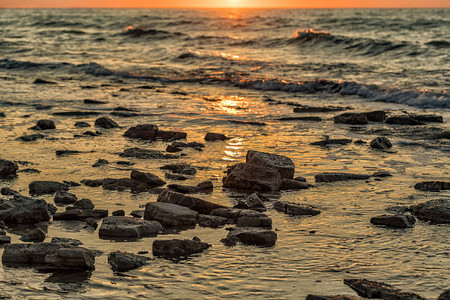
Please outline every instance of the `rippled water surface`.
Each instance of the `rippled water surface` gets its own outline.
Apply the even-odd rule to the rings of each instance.
[[[222,178],[227,166],[244,161],[247,150],[252,149],[286,155],[296,163],[296,176],[304,176],[315,188],[266,194],[270,198],[314,205],[323,210],[320,215],[312,217],[292,217],[267,208],[279,238],[274,248],[262,248],[247,246],[226,247],[219,241],[227,235],[226,229],[198,228],[157,236],[161,238],[191,238],[196,235],[213,246],[207,251],[178,263],[154,257],[145,267],[115,275],[107,264],[107,253],[117,250],[133,252],[150,251],[154,238],[144,238],[135,242],[117,242],[99,239],[98,232],[83,229],[81,223],[56,221],[49,223],[46,242],[55,236],[81,239],[84,247],[104,252],[96,260],[94,271],[69,280],[28,269],[0,268],[1,295],[19,299],[100,298],[204,298],[299,299],[310,293],[356,295],[341,282],[345,278],[365,278],[383,282],[435,299],[450,283],[449,225],[433,225],[420,221],[412,229],[390,229],[372,226],[369,221],[372,216],[383,214],[388,206],[417,204],[434,198],[450,196],[449,192],[431,193],[414,190],[414,183],[427,180],[450,180],[450,143],[448,139],[433,139],[425,133],[434,129],[449,130],[450,26],[449,10],[0,10],[0,110],[7,116],[0,119],[0,158],[30,163],[18,167],[40,169],[40,174],[20,173],[16,180],[0,182],[28,196],[28,184],[35,180],[72,180],[128,177],[131,167],[165,177],[159,167],[174,161],[129,159],[137,164],[132,167],[118,166],[115,162],[122,159],[117,154],[130,147],[165,150],[169,143],[132,140],[123,137],[124,130],[138,124],[157,124],[160,128],[187,132],[187,141],[202,141],[207,132],[222,132],[233,139],[223,142],[207,142],[204,151],[184,150],[187,155],[175,161],[191,164],[198,169],[197,175],[182,184],[196,184],[205,180],[213,180],[214,192],[195,196],[231,207],[246,195],[222,189]],[[313,113],[305,115],[322,117],[322,122],[282,121],[278,118],[294,116],[291,103],[318,106],[332,105],[352,107],[354,111],[387,110],[390,114],[413,113],[437,113],[444,117],[444,124],[429,124],[418,128],[372,123],[366,126],[334,125],[332,117],[340,113]],[[79,198],[89,198],[100,209],[133,211],[158,198],[155,194],[111,191],[83,186],[70,189]],[[121,128],[105,130],[97,137],[76,136],[92,128],[74,128],[75,121],[85,121],[92,125],[97,117],[53,117],[54,112],[71,110],[96,111],[108,116],[118,106],[136,109],[141,116],[129,118],[111,116]],[[380,134],[386,134],[394,145],[392,152],[373,151],[367,144],[334,145],[327,148],[309,145],[323,137],[361,139],[368,142]],[[323,172],[351,172],[369,174],[380,170],[388,171],[394,176],[378,180],[314,184],[314,175]],[[41,118],[55,120],[56,129],[44,131],[45,139],[29,142],[18,142],[17,137],[35,132],[29,129]],[[54,151],[64,149],[83,151],[76,155],[56,156]],[[230,120],[265,122],[265,126],[229,123]],[[7,228],[13,242],[19,242],[20,230]],[[85,105],[83,99],[106,100],[104,105]],[[99,168],[91,167],[101,157],[111,163]],[[56,84],[32,84],[37,77]],[[52,106],[45,110],[36,109],[35,104]],[[53,196],[43,196],[48,202],[53,203]]]

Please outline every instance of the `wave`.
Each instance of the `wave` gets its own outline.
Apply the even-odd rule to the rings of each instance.
[[[429,45],[434,46],[438,48],[450,48],[450,42],[445,40],[432,40],[434,41],[427,42],[426,45]]]
[[[169,31],[153,29],[139,26],[127,26],[123,32],[121,33],[124,35],[134,37],[149,37],[153,38],[162,39],[174,37],[177,37],[186,36],[186,34],[179,32],[169,32]]]

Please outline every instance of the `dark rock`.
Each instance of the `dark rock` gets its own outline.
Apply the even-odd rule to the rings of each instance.
[[[241,163],[234,166],[227,176],[223,178],[223,188],[230,188],[250,190],[266,190],[270,191],[279,190],[281,185],[281,177],[279,172],[275,169],[269,167],[246,164]]]
[[[392,143],[385,137],[378,137],[374,139],[370,142],[370,144],[371,148],[383,150],[386,150],[392,147]]]
[[[75,150],[56,150],[55,153],[58,156],[67,155],[78,154],[82,152]]]
[[[171,184],[167,186],[167,188],[176,192],[182,193],[185,194],[193,193],[197,193],[200,191],[197,187],[193,186],[189,186],[176,184]]]
[[[345,113],[334,117],[334,123],[340,123],[354,125],[364,125],[368,124],[368,119],[366,115],[365,114],[357,113]]]
[[[3,199],[0,199],[0,220],[8,224],[32,223],[36,223],[42,221],[48,221],[50,218],[50,214],[48,210],[47,204],[44,199],[39,199],[31,198],[19,195],[14,195],[12,199],[7,200]]]
[[[214,210],[218,208],[224,208],[224,206],[217,204],[201,199],[184,195],[183,194],[172,191],[166,189],[161,192],[158,197],[157,201],[160,202],[171,203],[187,207],[201,214],[210,214]]]
[[[56,82],[49,81],[42,79],[38,78],[34,80],[33,84],[56,84]]]
[[[218,228],[223,226],[227,224],[228,223],[228,219],[223,217],[218,216],[204,215],[200,214],[197,221],[199,226],[201,227],[205,227]]]
[[[27,168],[25,169],[21,169],[18,171],[16,172],[32,174],[37,174],[41,173],[41,171],[36,169],[31,168]]]
[[[205,137],[205,140],[208,141],[222,141],[230,139],[230,138],[224,135],[225,134],[213,133],[207,133]]]
[[[363,298],[356,297],[352,296],[339,295],[329,296],[325,296],[313,295],[309,294],[308,296],[307,294],[306,300],[362,300]]]
[[[97,222],[93,219],[95,218],[90,217],[86,219],[85,218],[85,222],[89,225],[95,230],[98,226]]]
[[[134,210],[132,211],[131,211],[130,215],[136,218],[143,218],[144,216],[144,210]]]
[[[156,133],[156,138],[163,139],[161,140],[167,141],[183,139],[186,139],[187,135],[186,133],[182,132],[166,131],[158,130]]]
[[[87,122],[79,121],[77,122],[76,122],[74,126],[79,128],[90,127],[90,126]]]
[[[43,119],[37,122],[36,126],[33,127],[33,129],[39,130],[54,129],[56,128],[53,120]]]
[[[283,117],[276,120],[283,121],[313,121],[318,122],[322,121],[322,118],[318,117],[307,116],[305,117]]]
[[[429,182],[425,182],[417,183],[414,187],[415,189],[423,191],[432,191],[437,192],[441,190],[450,190],[450,182],[432,181],[427,181]]]
[[[101,179],[93,180],[87,179],[83,179],[85,180],[80,181],[87,186],[92,187],[98,187],[103,185],[103,181],[105,180]]]
[[[130,178],[122,178],[118,179],[108,178],[102,181],[102,188],[106,190],[111,190],[122,191],[129,190],[133,193],[141,193],[146,191],[150,188],[147,185],[140,181]]]
[[[106,160],[104,159],[98,159],[98,160],[94,165],[93,163],[92,167],[98,167],[103,166],[108,164],[110,163]]]
[[[415,294],[402,292],[395,288],[390,285],[380,282],[371,281],[364,279],[344,279],[344,283],[355,291],[356,291],[358,295],[367,298],[379,298],[388,300],[392,299],[403,300],[425,300],[425,298]]]
[[[18,169],[18,167],[16,163],[8,160],[2,159],[0,159],[0,179],[10,179],[15,177],[16,176],[16,172]]]
[[[289,179],[283,178],[282,181],[280,189],[283,190],[293,190],[308,189],[309,187],[309,185],[307,183],[299,181],[293,179]]]
[[[443,123],[443,117],[441,116],[430,114],[416,115],[418,114],[411,114],[407,115],[412,119],[421,122],[426,122]]]
[[[195,142],[186,143],[182,142],[173,142],[171,146],[178,148],[184,148],[188,147],[193,148],[198,150],[205,147],[205,145],[201,143]]]
[[[441,294],[439,296],[437,300],[450,300],[450,289],[449,289],[445,291]]]
[[[45,240],[46,236],[45,232],[40,228],[35,228],[35,229],[27,233],[20,238],[21,241],[28,242],[42,242]]]
[[[119,106],[119,107],[114,108],[114,111],[123,111],[130,112],[134,112],[137,110],[133,109],[132,109],[124,107]]]
[[[156,134],[159,128],[155,125],[149,124],[145,124],[143,125],[137,125],[136,127],[132,127],[127,130],[124,134],[125,137],[142,139],[147,140],[155,140],[156,138]]]
[[[25,141],[25,142],[34,141],[38,139],[42,139],[46,137],[45,136],[41,134],[33,134],[29,135],[25,135],[18,138],[18,140]]]
[[[374,173],[370,176],[373,177],[390,177],[393,175],[390,172],[386,171],[379,171]]]
[[[334,144],[345,145],[350,143],[353,141],[350,139],[328,139],[320,141],[311,143],[310,144],[310,145],[323,146],[331,145]]]
[[[236,124],[250,125],[261,126],[266,126],[267,124],[263,122],[252,121],[248,121],[232,120],[228,120],[228,122]]]
[[[146,264],[149,259],[148,257],[143,256],[125,252],[116,251],[108,254],[108,262],[111,266],[113,271],[120,272],[125,272],[134,269],[138,268]]]
[[[3,195],[13,196],[16,195],[20,195],[20,193],[7,187],[2,187],[0,193]]]
[[[125,216],[125,211],[123,210],[117,210],[112,212],[112,216]]]
[[[11,237],[9,236],[4,235],[0,235],[0,245],[7,244],[11,243]]]
[[[277,170],[280,174],[282,179],[285,178],[292,179],[294,175],[295,171],[295,166],[292,160],[285,156],[274,154],[256,151],[252,150],[248,150],[246,157],[246,163],[252,165],[269,167]]]
[[[242,210],[239,214],[239,216],[236,223],[238,227],[258,227],[271,228],[272,226],[272,221],[268,216],[263,213],[251,210]]]
[[[155,236],[160,233],[162,229],[161,224],[155,221],[151,221],[129,217],[121,216],[111,216],[105,218],[102,223],[99,230],[99,236],[102,238],[114,237],[121,238],[139,238],[151,236]]]
[[[82,209],[75,207],[60,213],[55,213],[53,216],[53,220],[80,220],[85,221],[90,218],[91,218],[95,219],[107,217],[108,213],[108,210],[92,209]]]
[[[94,100],[88,99],[84,99],[83,102],[85,104],[105,104],[108,102],[104,101]]]
[[[119,156],[124,157],[133,157],[141,159],[175,159],[179,157],[171,154],[167,154],[160,151],[154,150],[150,150],[138,148],[128,148]]]
[[[101,133],[97,131],[97,132],[90,131],[87,131],[83,132],[83,135],[88,136],[97,136],[101,135]]]
[[[61,116],[85,116],[98,115],[102,114],[100,112],[90,111],[68,111],[64,112],[56,112],[52,113],[52,115]]]
[[[408,116],[393,116],[386,119],[385,123],[389,124],[398,125],[425,125],[425,123],[416,120],[411,118]]]
[[[116,122],[111,119],[107,117],[100,117],[95,121],[95,125],[96,127],[100,127],[105,129],[118,128],[119,126]]]
[[[410,206],[411,211],[418,219],[431,222],[435,224],[450,224],[450,200],[446,199],[439,199],[437,200],[432,200],[416,205]]]
[[[64,205],[71,204],[75,203],[78,199],[77,199],[76,195],[73,194],[68,192],[62,191],[57,191],[54,197],[55,204],[62,204]]]
[[[375,225],[382,225],[390,227],[401,228],[410,228],[414,227],[415,221],[416,221],[414,217],[410,215],[380,215],[382,216],[372,217],[370,220],[371,223]]]
[[[295,177],[294,180],[302,182],[306,182],[307,181],[306,178],[299,176],[297,177]]]
[[[54,237],[51,239],[51,243],[59,244],[63,245],[67,247],[74,246],[79,246],[83,244],[82,242],[76,239],[66,238],[62,238]]]
[[[193,254],[202,252],[212,246],[211,245],[197,240],[184,240],[175,239],[171,240],[154,240],[152,250],[154,256],[158,256],[168,258],[176,258],[185,257],[189,256]]]
[[[197,223],[197,219],[198,213],[184,206],[179,205],[170,203],[156,202],[148,202],[145,208],[144,219],[157,221],[165,227],[174,227],[193,226]]]
[[[117,161],[116,164],[120,165],[124,165],[129,166],[135,165],[135,163],[130,161]]]
[[[302,106],[297,106],[299,107],[295,107],[293,111],[295,113],[306,113],[315,112],[313,113],[320,112],[329,112],[342,111],[347,109],[349,108],[339,107],[331,107],[333,106],[322,107]]]
[[[322,173],[315,176],[315,181],[318,182],[333,182],[338,181],[357,180],[365,180],[370,178],[370,175],[359,174],[345,173]]]
[[[368,121],[375,122],[384,122],[386,118],[386,112],[384,111],[371,111],[373,112],[370,112],[362,113],[367,117]]]
[[[187,177],[182,175],[166,173],[165,176],[166,179],[173,180],[184,181],[190,179]]]
[[[183,149],[176,147],[175,147],[172,145],[168,145],[166,149],[166,152],[172,153],[181,152]]]
[[[258,193],[252,193],[251,195],[247,196],[246,201],[246,205],[248,208],[249,209],[255,210],[261,212],[266,210],[266,208],[263,202],[263,201]]]
[[[239,242],[245,245],[254,245],[264,247],[271,247],[275,245],[277,239],[277,235],[274,231],[256,228],[235,228],[230,231],[225,239],[221,240],[225,245],[230,246],[234,246],[238,242]]]
[[[186,175],[195,175],[197,172],[198,171],[194,168],[188,165],[184,164],[168,164],[170,165],[165,165],[159,168],[165,170],[169,170],[173,172],[174,173]]]
[[[278,201],[274,203],[274,209],[281,212],[292,215],[310,215],[312,216],[317,215],[321,213],[319,209],[313,206],[284,201]]]
[[[136,170],[132,170],[130,177],[133,179],[143,183],[144,184],[149,188],[153,188],[165,185],[167,183],[166,182],[155,175],[150,173],[141,172]]]
[[[2,118],[6,117],[6,114],[4,112],[0,112],[0,118]]]

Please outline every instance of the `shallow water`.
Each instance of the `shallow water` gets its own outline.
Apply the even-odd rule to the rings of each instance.
[[[227,298],[294,299],[310,294],[354,294],[341,279],[361,277],[384,282],[435,299],[449,284],[449,226],[418,222],[413,229],[397,230],[371,226],[370,217],[384,213],[387,206],[416,204],[433,198],[450,196],[450,192],[430,193],[414,190],[414,183],[427,180],[450,180],[450,141],[412,132],[413,128],[372,123],[366,126],[334,125],[332,118],[336,113],[305,114],[323,117],[323,122],[278,121],[280,117],[293,116],[291,104],[271,105],[266,99],[313,105],[351,106],[356,111],[385,110],[395,114],[403,111],[443,114],[445,123],[424,125],[423,131],[436,127],[449,130],[449,49],[444,42],[427,44],[431,41],[443,41],[449,30],[448,10],[275,10],[263,11],[187,10],[0,10],[0,22],[3,26],[0,53],[0,106],[6,117],[0,119],[1,159],[31,162],[19,169],[32,168],[40,170],[39,174],[20,173],[16,180],[0,182],[27,195],[29,182],[36,180],[73,180],[128,177],[132,167],[165,178],[160,166],[174,161],[129,159],[137,164],[126,168],[115,164],[120,158],[117,154],[130,147],[165,150],[167,142],[148,142],[126,139],[122,134],[128,127],[146,123],[157,124],[160,128],[187,132],[188,141],[202,142],[206,132],[220,132],[234,138],[225,142],[208,142],[203,152],[187,149],[181,160],[198,168],[197,176],[181,184],[194,184],[209,179],[213,180],[214,192],[197,197],[230,206],[245,195],[221,189],[221,181],[227,166],[244,161],[247,150],[252,149],[281,154],[292,158],[296,166],[296,176],[304,176],[312,184],[317,173],[331,171],[370,173],[380,170],[390,171],[394,176],[377,180],[317,184],[312,189],[268,194],[269,198],[312,204],[322,209],[321,215],[305,218],[288,216],[269,209],[278,238],[276,246],[268,249],[247,246],[225,247],[220,241],[228,232],[223,229],[197,228],[157,237],[162,238],[190,238],[196,236],[213,245],[210,249],[188,260],[177,263],[157,258],[144,267],[119,275],[114,274],[107,263],[107,253],[117,250],[133,252],[150,251],[154,238],[145,238],[136,242],[115,242],[98,238],[98,232],[82,229],[79,223],[53,222],[48,227],[47,241],[56,236],[81,239],[84,247],[102,251],[103,255],[96,258],[96,271],[74,283],[52,282],[49,276],[30,269],[0,268],[2,292],[16,298],[50,299],[67,298]],[[158,195],[111,191],[83,186],[70,189],[79,198],[90,198],[97,208],[130,212],[156,199]],[[116,106],[124,106],[149,115],[130,118],[112,117],[122,128],[103,130],[98,137],[73,137],[91,128],[74,128],[75,121],[86,121],[92,125],[97,117],[52,117],[53,111],[94,110],[108,115]],[[393,153],[370,150],[368,144],[322,147],[308,145],[324,137],[361,139],[367,142],[377,136],[368,130],[392,130],[388,137],[394,144]],[[54,119],[57,129],[44,131],[45,139],[27,143],[16,140],[40,119]],[[343,79],[338,92],[331,90],[329,82],[313,84],[316,77],[337,83]],[[76,155],[56,156],[54,151],[64,149],[86,151]],[[266,126],[234,124],[227,120],[266,122]],[[107,100],[105,105],[85,105],[83,99]],[[98,168],[90,167],[101,157],[111,164]],[[37,78],[54,81],[56,85],[31,84]],[[51,110],[36,110],[33,104],[51,105]],[[19,232],[9,229],[13,242],[19,242]],[[310,28],[317,32],[301,31],[296,39],[293,33]],[[126,26],[144,26],[140,31]],[[44,196],[51,204],[54,197]]]

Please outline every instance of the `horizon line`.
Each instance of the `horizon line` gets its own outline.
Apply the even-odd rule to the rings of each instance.
[[[100,6],[96,7],[82,6],[76,6],[72,7],[0,7],[0,9],[450,9],[450,6],[446,7],[436,6],[421,6],[407,7],[403,6],[381,7],[355,7],[351,6],[335,7],[291,7],[285,6],[275,7],[277,6],[269,7],[230,7],[226,6],[222,7],[184,7],[180,6],[170,7],[159,7],[141,6],[131,7],[127,6],[121,7],[104,7]]]

